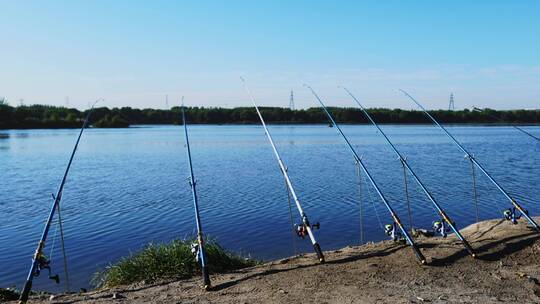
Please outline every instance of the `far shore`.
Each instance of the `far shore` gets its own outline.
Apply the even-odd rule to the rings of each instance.
[[[511,127],[515,126],[524,127],[535,127],[540,126],[540,123],[449,123],[444,126],[451,126],[455,127],[466,126],[491,127]],[[140,128],[162,127],[167,126],[181,126],[178,124],[136,124],[123,127],[98,127],[90,126],[90,129],[117,129]],[[261,125],[258,123],[253,123],[194,123],[191,125],[206,126],[254,126]],[[273,122],[268,125],[293,126],[326,126],[331,127],[328,123],[302,123],[280,122]],[[16,128],[4,129],[0,128],[0,132],[16,130],[61,130],[80,129],[80,127],[75,126],[71,127],[51,128]],[[430,123],[380,123],[380,125],[394,126],[426,126],[433,125]],[[368,123],[339,123],[342,125],[347,125],[351,126],[358,125],[371,125]]]

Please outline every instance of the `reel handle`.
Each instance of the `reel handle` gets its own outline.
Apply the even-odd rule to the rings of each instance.
[[[59,284],[60,283],[60,279],[58,274],[54,274],[56,275],[49,275],[49,279],[54,280],[56,284]]]

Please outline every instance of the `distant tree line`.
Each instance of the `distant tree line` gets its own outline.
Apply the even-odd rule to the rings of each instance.
[[[80,127],[88,110],[82,111],[72,108],[42,105],[22,105],[14,107],[9,105],[5,100],[0,99],[0,129],[55,128],[76,128]],[[137,124],[181,124],[181,111],[180,107],[174,107],[169,110],[147,109],[136,109],[128,107],[112,108],[101,107],[95,109],[89,123],[94,127],[112,128],[126,127]],[[540,110],[510,110],[500,111],[489,109],[474,111],[466,109],[457,111],[437,110],[429,112],[443,123],[500,123],[499,119],[507,123],[526,124],[540,124]],[[190,107],[186,109],[188,122],[194,124],[256,124],[260,122],[253,107],[221,108]],[[262,107],[261,112],[268,123],[307,124],[328,123],[328,120],[321,108],[314,108],[295,110],[277,107]],[[395,109],[373,108],[368,110],[376,121],[382,123],[410,124],[415,123],[430,123],[421,111]],[[338,122],[354,124],[363,124],[368,122],[359,108],[333,108],[329,108]]]

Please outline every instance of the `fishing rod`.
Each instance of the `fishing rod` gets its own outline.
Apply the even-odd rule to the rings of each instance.
[[[442,218],[442,221],[435,221],[434,226],[435,230],[441,234],[444,238],[446,235],[446,224],[452,230],[472,257],[477,257],[474,251],[472,248],[456,227],[454,222],[449,217],[424,185],[405,159],[390,140],[357,99],[347,88],[343,87],[343,88],[359,106],[370,122],[374,125],[394,151],[403,165],[408,171],[419,186],[426,195],[438,212]]]
[[[392,227],[392,231],[387,231],[387,234],[390,234],[395,241],[400,237],[395,231],[396,225],[400,230],[402,235],[411,247],[416,257],[420,260],[421,264],[425,264],[427,261],[407,231],[402,224],[398,216],[378,186],[368,170],[343,132],[323,102],[310,85],[303,85],[308,88],[319,102],[332,124],[344,140],[352,153],[356,164],[360,166],[388,210],[394,221]]]
[[[517,126],[513,125],[510,125],[514,128],[521,132],[538,141],[540,141],[540,138],[521,128]],[[501,122],[506,123],[508,123],[507,122],[500,118],[495,116],[488,113],[485,112],[487,111],[474,107],[473,106],[473,111],[475,111],[487,114],[488,116],[493,118]]]
[[[47,269],[49,274],[49,278],[55,280],[57,284],[59,281],[58,275],[51,276],[50,260],[47,257],[43,255],[43,251],[50,227],[56,210],[60,208],[60,203],[62,196],[64,187],[67,177],[69,171],[81,138],[82,134],[88,123],[95,106],[100,99],[98,99],[92,106],[86,116],[77,138],[75,145],[73,149],[56,195],[53,195],[54,202],[53,203],[38,245],[33,257],[31,266],[19,299],[19,303],[26,303],[32,287],[33,278],[39,276],[42,270]]]
[[[187,150],[187,155],[189,166],[190,171],[190,175],[188,179],[192,192],[193,201],[195,214],[195,218],[197,229],[197,243],[193,248],[192,246],[192,250],[196,255],[196,260],[200,262],[203,279],[204,289],[206,290],[210,289],[211,285],[208,269],[206,262],[206,257],[204,249],[204,241],[199,211],[198,200],[196,189],[196,182],[193,171],[190,147],[189,142],[185,112],[183,102],[184,97],[182,97],[182,119],[184,127],[185,139]]]
[[[534,229],[540,232],[540,228],[536,222],[528,215],[528,211],[523,208],[515,199],[511,197],[509,193],[505,190],[502,187],[484,168],[476,159],[473,155],[472,155],[450,134],[448,130],[444,127],[430,114],[427,111],[422,105],[409,94],[403,90],[399,90],[403,93],[415,103],[428,117],[434,124],[443,130],[446,135],[453,141],[466,156],[469,160],[475,164],[480,170],[496,187],[512,204],[515,207],[507,209],[503,212],[505,219],[510,220],[513,224],[517,224],[517,220],[522,216],[526,218],[528,222],[532,225]],[[520,213],[518,216],[516,213],[516,209]]]
[[[317,229],[320,227],[319,223],[314,224],[310,224],[308,218],[301,205],[288,175],[287,170],[279,154],[265,122],[252,94],[244,79],[241,77],[245,89],[248,94],[257,113],[275,155],[282,173],[286,182],[288,189],[294,201],[302,219],[302,224],[297,226],[297,235],[303,238],[307,235],[311,241],[311,242],[320,262],[324,264],[324,256],[320,246],[317,242],[313,233],[313,229]]]

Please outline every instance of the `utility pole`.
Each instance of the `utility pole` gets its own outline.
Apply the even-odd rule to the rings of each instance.
[[[291,110],[295,110],[294,99],[293,90],[291,90],[290,93],[290,100],[289,107]]]
[[[450,111],[454,111],[455,109],[454,100],[454,96],[452,92],[450,95],[449,106],[448,110]]]

